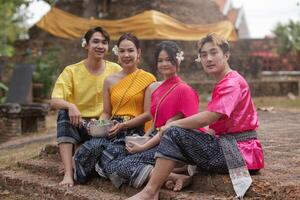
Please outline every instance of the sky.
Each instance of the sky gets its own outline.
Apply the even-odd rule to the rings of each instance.
[[[300,22],[300,0],[233,0],[234,5],[238,7],[243,6],[247,23],[250,31],[250,36],[254,38],[262,38],[267,35],[270,35],[272,30],[274,29],[279,22],[285,24],[290,20],[296,21]]]
[[[249,29],[251,38],[261,38],[272,35],[272,31],[276,26],[279,22],[284,24],[288,23],[289,20],[298,21],[300,22],[300,0],[232,0],[235,7],[243,7],[245,14],[246,19]],[[34,0],[34,3],[30,4],[29,10],[32,14],[32,18],[28,21],[29,27],[35,23],[46,13],[50,10],[50,6],[42,1]]]

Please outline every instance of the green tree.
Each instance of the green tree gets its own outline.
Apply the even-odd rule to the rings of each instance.
[[[33,58],[32,59],[31,63],[35,64],[35,69],[33,75],[33,82],[36,83],[40,83],[43,85],[42,94],[42,98],[49,97],[53,84],[57,76],[58,72],[58,66],[60,66],[60,63],[58,58],[58,54],[62,51],[59,50],[61,49],[51,48],[46,50],[45,51],[41,56]]]
[[[0,0],[0,52],[0,56],[12,56],[14,53],[14,49],[13,44],[16,39],[19,39],[20,35],[24,35],[26,32],[26,27],[24,26],[24,22],[28,16],[26,13],[22,13],[22,10],[28,6],[30,2],[30,0]]]
[[[300,57],[300,22],[298,21],[294,21],[290,20],[287,24],[283,24],[279,23],[273,31],[278,41],[279,45],[278,49],[279,53],[286,54],[290,54],[288,53],[299,55]]]

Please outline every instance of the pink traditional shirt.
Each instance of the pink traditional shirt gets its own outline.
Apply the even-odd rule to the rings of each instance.
[[[199,109],[199,99],[197,94],[191,87],[181,80],[179,76],[175,76],[165,81],[152,93],[151,98],[151,113],[154,118],[156,108],[161,99],[168,90],[175,84],[179,83],[163,100],[160,104],[155,124],[155,127],[160,127],[166,124],[169,119],[180,113],[185,117],[191,116],[192,115],[198,113]]]
[[[223,115],[219,120],[209,126],[209,127],[215,131],[216,136],[219,136],[223,134],[230,134],[239,133],[247,131],[256,130],[259,124],[256,109],[251,98],[250,90],[248,85],[244,78],[236,71],[231,71],[220,81],[215,85],[212,95],[212,99],[209,103],[206,110],[211,112],[215,112],[219,113]],[[249,141],[238,142],[238,146],[242,154],[247,165],[248,169],[259,169],[264,167],[264,159],[262,147],[258,139],[248,140]]]

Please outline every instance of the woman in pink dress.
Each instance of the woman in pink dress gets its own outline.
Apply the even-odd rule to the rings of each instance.
[[[198,170],[202,170],[220,173],[229,173],[237,197],[243,197],[245,193],[250,186],[252,181],[249,171],[257,171],[264,167],[264,162],[262,146],[257,138],[258,119],[256,110],[252,101],[249,86],[243,77],[237,72],[232,70],[228,64],[228,60],[230,55],[228,42],[216,34],[209,34],[199,42],[198,57],[206,73],[213,76],[217,82],[212,93],[212,98],[207,107],[206,111],[201,112],[190,117],[173,121],[162,127],[159,133],[162,137],[161,141],[156,154],[156,163],[150,179],[145,188],[138,194],[129,199],[134,200],[138,199],[149,200],[158,199],[159,195],[159,191],[165,181],[169,178],[171,173],[177,162],[182,163],[197,165]],[[214,135],[196,132],[192,129],[208,126],[214,131]],[[176,188],[178,184],[182,185],[190,178],[181,176],[173,178]]]
[[[149,86],[152,92],[151,97],[151,112],[153,119],[154,127],[149,132],[151,139],[142,145],[134,142],[129,142],[126,146],[126,148],[130,154],[124,159],[116,169],[116,176],[120,177],[123,182],[137,188],[143,185],[148,179],[155,163],[154,156],[161,137],[156,133],[158,128],[172,121],[190,116],[197,113],[199,109],[199,99],[197,94],[191,87],[181,80],[181,79],[177,74],[180,62],[183,60],[183,53],[175,42],[165,41],[157,45],[155,54],[156,66],[159,72],[163,77],[164,81],[153,83]]]

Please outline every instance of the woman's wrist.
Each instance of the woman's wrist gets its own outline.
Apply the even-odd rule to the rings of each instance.
[[[120,128],[126,130],[128,127],[128,125],[126,121],[125,121],[121,123],[121,125],[122,127]]]

